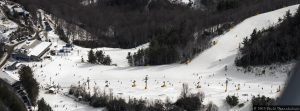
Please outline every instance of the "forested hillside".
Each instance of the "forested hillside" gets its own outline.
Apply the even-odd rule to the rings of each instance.
[[[170,28],[160,35],[153,38],[150,43],[150,47],[147,49],[142,49],[137,52],[133,54],[129,52],[127,58],[130,65],[133,66],[156,65],[173,63],[179,61],[182,63],[188,63],[195,56],[204,50],[212,45],[216,44],[216,42],[210,43],[211,37],[221,34],[229,28],[234,24],[239,22],[243,17],[254,15],[257,11],[261,12],[271,10],[275,5],[269,7],[267,6],[270,2],[265,1],[256,3],[266,3],[263,5],[259,5],[263,7],[255,7],[258,6],[250,3],[252,2],[241,1],[239,2],[235,0],[231,1],[221,1],[217,6],[217,15],[220,14],[219,18],[220,17],[226,16],[221,14],[233,11],[230,19],[231,24],[226,24],[213,31],[203,31],[198,35],[182,35],[182,32],[189,29],[182,29],[181,25],[184,27],[186,25],[185,22],[179,25],[178,29]],[[240,7],[242,3],[246,4],[246,2],[249,6]],[[246,11],[242,9],[252,10],[252,12]],[[187,38],[192,36],[195,38]],[[283,4],[278,4],[279,6]],[[186,27],[191,27],[190,25]]]
[[[4,43],[0,43],[0,61],[3,55],[4,55],[4,50],[5,52],[4,47]]]
[[[240,49],[241,55],[241,56],[237,58],[236,63],[237,66],[241,66],[245,67],[255,65],[267,65],[278,62],[283,63],[287,62],[291,60],[299,58],[300,52],[300,6],[295,16],[292,16],[290,12],[286,14],[285,18],[280,18],[277,20],[282,21],[279,25],[260,31],[254,30],[251,36],[251,37],[245,39],[243,43],[244,46]]]
[[[200,1],[202,5],[206,6],[204,11],[202,8],[193,8],[193,3],[183,4],[179,2],[172,2],[168,0],[99,0],[95,3],[90,5],[82,5],[80,0],[30,0],[11,0],[23,4],[35,17],[32,18],[38,18],[36,9],[42,9],[48,13],[51,14],[56,26],[62,32],[66,34],[60,34],[66,41],[70,41],[81,46],[92,48],[104,46],[109,47],[131,48],[151,41],[150,48],[136,56],[133,62],[137,65],[155,65],[172,63],[180,61],[188,61],[211,45],[210,40],[215,36],[221,34],[237,23],[248,17],[289,5],[299,3],[299,0],[218,0],[208,1],[206,0]],[[90,33],[85,33],[73,27],[75,25],[79,26]],[[71,35],[79,35],[79,38],[75,38]]]
[[[15,93],[14,91],[9,84],[8,84],[4,81],[0,79],[0,110],[3,111],[27,111],[26,107],[25,106],[21,100]]]
[[[294,61],[280,66],[276,64],[268,66],[251,68],[235,67],[235,59],[240,66],[254,65],[276,61],[287,61],[297,57],[299,51],[298,47],[299,40],[292,37],[299,36],[299,0],[214,0],[206,6],[202,0],[200,8],[190,3],[170,2],[166,0],[102,0],[88,4],[83,4],[81,0],[75,0],[74,5],[79,5],[72,7],[73,0],[29,0],[23,1],[15,0],[22,4],[15,3],[10,0],[1,2],[3,9],[13,9],[2,12],[9,13],[17,9],[28,9],[32,12],[25,14],[34,25],[23,25],[25,21],[17,16],[7,17],[12,23],[7,24],[0,20],[0,25],[15,25],[15,28],[2,28],[12,30],[19,30],[10,37],[25,38],[21,41],[15,40],[5,42],[7,50],[0,77],[10,83],[19,81],[12,87],[16,90],[11,91],[9,85],[0,85],[0,111],[10,108],[19,111],[23,111],[11,94],[16,93],[22,99],[28,109],[34,108],[39,111],[68,111],[94,111],[98,110],[121,111],[158,111],[165,110],[172,111],[225,110],[251,110],[253,104],[259,100],[266,103],[272,103],[270,98],[277,98],[282,92],[290,71],[294,65]],[[36,34],[29,33],[22,27],[31,27]],[[247,38],[242,46],[243,39],[249,36],[253,38]],[[243,52],[238,56],[238,48]],[[34,10],[30,5],[37,6]],[[254,98],[251,96],[262,95]],[[19,8],[10,8],[14,6]],[[298,13],[294,15],[298,9]]]

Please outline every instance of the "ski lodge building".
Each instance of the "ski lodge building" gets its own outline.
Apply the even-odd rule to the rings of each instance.
[[[19,78],[12,74],[5,72],[7,71],[2,70],[1,72],[0,70],[0,79],[4,80],[6,82],[10,85],[12,85],[18,82],[19,80]]]
[[[53,44],[50,42],[43,42],[38,40],[34,40],[32,41],[27,41],[22,47],[22,48],[16,50],[12,55],[13,58],[17,60],[28,61],[37,61],[41,60],[41,58],[49,49],[50,51],[50,46]]]

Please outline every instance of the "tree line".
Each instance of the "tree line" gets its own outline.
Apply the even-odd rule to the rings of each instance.
[[[19,98],[11,87],[11,86],[1,79],[0,80],[0,110],[3,111],[27,111],[27,110],[21,99],[19,99]]]
[[[94,51],[91,49],[88,53],[88,62],[94,64],[99,63],[97,64],[107,65],[111,65],[111,59],[109,55],[104,55],[104,52],[102,50],[98,51],[97,50],[94,54]]]
[[[38,83],[36,81],[33,77],[31,68],[27,66],[24,66],[19,72],[20,79],[20,83],[24,86],[25,91],[26,91],[31,102],[34,106],[37,105],[38,105],[38,111],[52,111],[51,107],[45,103],[45,102],[43,99],[37,102],[37,99],[39,91]],[[0,110],[3,111],[27,111],[27,109],[22,100],[16,94],[17,92],[8,84],[4,81],[0,79]]]
[[[3,56],[5,51],[4,47],[6,45],[4,43],[0,43],[0,60]]]
[[[209,30],[205,30],[200,33],[193,33],[192,29],[193,25],[192,25],[186,21],[182,21],[175,25],[175,27],[172,26],[161,29],[161,32],[156,33],[156,35],[151,39],[150,43],[150,47],[146,49],[140,49],[134,53],[128,53],[127,60],[128,58],[128,63],[132,66],[156,65],[167,64],[176,62],[187,63],[194,57],[198,54],[212,45],[216,43],[211,43],[211,39],[215,36],[223,33],[233,26],[235,23],[239,23],[235,20],[240,20],[240,16],[235,18],[231,18],[233,19],[232,23],[229,23],[216,26],[218,27],[209,28]],[[227,12],[227,10],[231,9],[236,11],[236,13],[239,13],[238,8],[238,4],[246,3],[247,2],[229,1],[223,1],[217,6],[219,11],[222,10],[220,13]],[[234,2],[239,2],[237,3],[232,3],[236,6],[228,6],[228,4]],[[253,6],[247,6],[252,9],[254,8],[261,9]],[[267,12],[268,8],[261,10]],[[256,13],[252,13],[253,15]],[[224,7],[226,8],[219,8]],[[240,11],[243,12],[245,11]]]
[[[35,79],[33,76],[33,72],[31,68],[29,66],[25,66],[21,68],[18,73],[19,73],[20,82],[23,86],[28,95],[28,97],[29,97],[32,104],[35,105],[36,105],[39,93],[39,84]]]
[[[39,8],[44,10],[51,15],[55,25],[62,27],[67,37],[63,36],[63,40],[67,39],[74,43],[74,44],[90,48],[102,47],[103,46],[108,47],[131,48],[145,43],[150,42],[150,48],[145,50],[146,54],[142,56],[142,60],[135,58],[135,61],[143,61],[142,65],[155,65],[171,63],[182,61],[188,61],[211,45],[210,40],[215,36],[222,33],[241,21],[251,16],[276,9],[293,4],[300,3],[300,0],[215,0],[211,3],[206,0],[201,1],[201,4],[207,4],[208,9],[204,11],[199,8],[192,8],[192,3],[186,4],[182,4],[178,2],[172,2],[168,0],[125,0],[98,0],[98,2],[88,5],[82,5],[81,0],[31,0],[11,0],[21,4],[34,14]],[[67,35],[81,35],[75,39]],[[81,28],[89,33],[84,33]],[[81,27],[77,28],[72,25]],[[63,21],[58,20],[63,19]]]
[[[235,62],[237,66],[247,67],[248,66],[265,65],[269,65],[275,63],[284,63],[294,59],[298,58],[300,54],[300,9],[299,7],[295,15],[293,17],[289,11],[286,14],[284,18],[279,18],[280,24],[271,27],[267,29],[259,30],[261,31],[255,30],[254,30],[250,37],[245,38],[243,42],[243,47],[240,48],[240,56],[238,57],[237,58]]]
[[[47,102],[43,99],[45,98],[40,99],[37,103],[38,105],[38,111],[53,111],[50,105],[46,103]]]
[[[98,0],[98,2],[94,4],[86,6],[81,4],[81,0],[74,0],[70,1],[66,0],[51,0],[53,1],[45,0],[11,0],[21,4],[32,13],[32,16],[38,16],[36,9],[43,9],[55,18],[60,18],[66,20],[66,22],[80,26],[92,34],[89,36],[84,36],[77,40],[76,40],[79,45],[81,41],[87,45],[84,41],[90,41],[93,48],[103,46],[127,48],[131,48],[150,41],[156,34],[158,32],[166,26],[179,27],[177,22],[190,21],[189,24],[196,24],[194,25],[187,25],[193,32],[205,29],[217,25],[228,22],[244,20],[243,19],[255,14],[265,12],[264,10],[271,10],[297,2],[299,0],[256,0],[252,1],[246,0],[240,0],[238,9],[232,9],[230,12],[231,6],[223,5],[221,4],[230,4],[226,2],[217,2],[213,4],[220,4],[219,7],[227,7],[225,12],[223,11],[219,12],[214,10],[212,11],[204,11],[196,9],[191,9],[189,5],[171,3],[169,0],[153,0],[148,4],[148,0]],[[68,33],[75,33],[78,31],[72,27],[62,26],[65,23],[61,23],[56,25],[67,28],[65,31],[71,31]],[[225,1],[233,1],[231,0],[222,0]],[[176,23],[177,25],[171,25]],[[96,40],[97,42],[91,42]]]
[[[261,96],[262,95],[258,95],[256,96],[252,96],[251,102],[252,106],[270,106],[275,105],[277,100],[269,97],[267,97],[263,95]],[[239,103],[239,99],[238,96],[232,95],[233,96],[228,95],[225,100],[226,100],[226,103],[231,107],[236,107],[234,106],[243,107],[244,105],[244,103]]]
[[[38,105],[38,111],[53,111],[51,107],[47,104],[43,98],[39,100],[36,99],[38,99],[39,91],[39,84],[35,79],[33,76],[33,72],[31,68],[28,66],[23,66],[19,71],[20,82],[23,86],[28,95],[28,96],[30,100],[33,105],[34,106]]]
[[[206,108],[204,104],[203,105],[204,95],[205,94],[201,93],[192,94],[187,84],[184,84],[180,96],[176,102],[171,102],[168,98],[165,102],[158,100],[151,102],[147,100],[133,98],[129,98],[128,101],[122,98],[114,96],[112,92],[99,91],[96,87],[93,95],[90,95],[90,93],[86,91],[84,87],[82,86],[71,86],[70,91],[69,89],[69,94],[74,96],[78,98],[79,96],[82,97],[81,101],[84,101],[89,103],[89,105],[97,108],[100,107],[105,108],[109,111],[195,111],[199,110],[204,109]],[[206,111],[210,111],[208,108]]]

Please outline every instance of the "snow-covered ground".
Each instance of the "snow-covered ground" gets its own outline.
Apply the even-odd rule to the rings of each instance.
[[[3,10],[0,10],[0,43],[1,41],[3,42],[7,42],[9,38],[8,35],[17,30],[18,26],[18,25],[7,18],[4,13]],[[2,4],[4,3],[0,1],[0,4]]]
[[[87,54],[90,49],[75,46],[73,51],[69,54],[57,56],[53,56],[51,60],[46,59],[41,62],[29,63],[23,63],[32,66],[36,65],[38,67],[33,67],[35,75],[35,77],[42,86],[46,86],[46,84],[58,84],[65,89],[60,94],[54,95],[44,94],[44,90],[40,92],[40,98],[44,98],[52,107],[55,111],[70,110],[102,110],[89,107],[89,106],[77,103],[73,100],[61,94],[67,92],[70,85],[77,85],[79,81],[86,82],[89,77],[91,87],[98,87],[101,89],[112,89],[115,95],[125,98],[131,97],[142,98],[146,98],[151,100],[158,99],[164,100],[168,97],[174,101],[178,98],[183,83],[188,83],[192,92],[198,92],[200,91],[205,93],[205,98],[204,102],[207,103],[211,101],[217,105],[221,111],[229,109],[224,101],[227,95],[238,95],[241,103],[251,100],[251,97],[258,94],[272,97],[276,97],[280,94],[276,92],[279,86],[283,86],[287,77],[287,73],[294,64],[293,62],[278,66],[276,71],[267,71],[265,76],[256,76],[255,73],[245,73],[242,71],[238,71],[236,66],[234,66],[234,60],[238,52],[238,47],[245,37],[249,36],[255,28],[259,30],[276,24],[279,17],[283,17],[289,9],[293,14],[299,6],[295,5],[248,18],[233,28],[225,34],[217,37],[214,40],[217,44],[206,50],[197,57],[189,64],[175,64],[155,66],[129,67],[126,58],[128,52],[135,52],[140,48],[148,47],[148,44],[143,45],[136,48],[130,49],[104,48],[93,49],[95,50],[102,50],[112,58],[112,63],[119,66],[111,66],[95,65],[81,62],[82,57],[87,61]],[[66,44],[59,40],[57,35],[51,32],[47,35],[54,42],[51,49],[59,49]],[[144,78],[149,75],[148,90],[144,90]],[[230,80],[228,86],[228,91],[225,93],[225,83],[226,79]],[[133,79],[137,82],[137,87],[131,87]],[[110,83],[109,88],[105,88],[105,83],[106,79]],[[200,82],[201,88],[197,89],[195,83]],[[162,88],[163,81],[166,81],[167,87]],[[236,90],[239,83],[241,85],[240,90]],[[227,71],[223,70],[225,66],[229,67]],[[246,107],[242,110],[249,110],[250,106]],[[59,107],[53,107],[57,105]]]
[[[75,102],[73,99],[66,97],[62,94],[46,94],[45,91],[43,91],[40,93],[40,97],[46,98],[44,99],[46,100],[48,104],[50,104],[53,110],[56,111],[102,111],[102,109],[100,108],[93,108],[87,105]]]
[[[189,3],[190,0],[185,0],[180,1],[184,3]],[[191,0],[193,2],[195,0]]]
[[[83,5],[88,5],[93,3],[97,3],[98,0],[84,0],[80,3]]]

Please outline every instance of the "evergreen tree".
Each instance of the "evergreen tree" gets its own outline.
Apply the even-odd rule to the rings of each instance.
[[[95,53],[97,60],[97,62],[101,64],[102,64],[104,60],[104,56],[105,56],[103,52],[104,51],[99,50],[101,51],[96,51],[96,55]]]
[[[88,52],[88,62],[94,64],[98,61],[95,60],[97,59],[92,49]]]
[[[269,106],[276,104],[275,103],[275,99],[274,99],[267,97],[263,96],[265,95],[261,96],[260,95],[256,96],[253,96],[252,99],[252,104],[254,105]]]
[[[111,59],[108,54],[107,56],[105,56],[103,61],[103,65],[111,65]]]
[[[28,94],[28,96],[33,104],[34,104],[35,106],[36,102],[39,92],[39,86],[38,82],[34,79],[32,69],[28,66],[24,66],[20,71],[19,69],[19,73],[20,81],[24,87],[24,88]]]
[[[218,11],[222,11],[235,8],[239,7],[239,0],[223,0],[217,4],[217,9]]]
[[[61,40],[67,43],[70,43],[69,38],[66,36],[64,31],[61,26],[57,26],[55,32],[59,37]]]
[[[27,111],[26,107],[20,97],[17,96],[11,85],[10,85],[4,81],[5,80],[0,79],[0,111]]]
[[[130,52],[128,52],[128,54],[126,58],[127,58],[128,62],[128,63],[130,66],[134,66],[133,62],[133,58]]]
[[[43,97],[42,99],[38,101],[38,111],[53,111],[50,105],[48,105],[45,101]]]
[[[247,67],[248,66],[263,65],[267,65],[278,62],[283,63],[287,62],[294,59],[297,59],[300,54],[300,44],[299,46],[300,40],[300,18],[300,9],[299,7],[297,12],[294,17],[289,11],[288,11],[285,16],[281,23],[276,26],[271,27],[267,29],[259,30],[261,31],[254,30],[249,39],[247,38],[244,39],[243,44],[244,46],[240,48],[241,56],[237,57],[235,62],[237,66]]]
[[[0,43],[0,60],[4,54],[4,43]]]
[[[234,96],[227,96],[226,98],[226,102],[232,107],[237,105],[239,102],[238,97]]]

